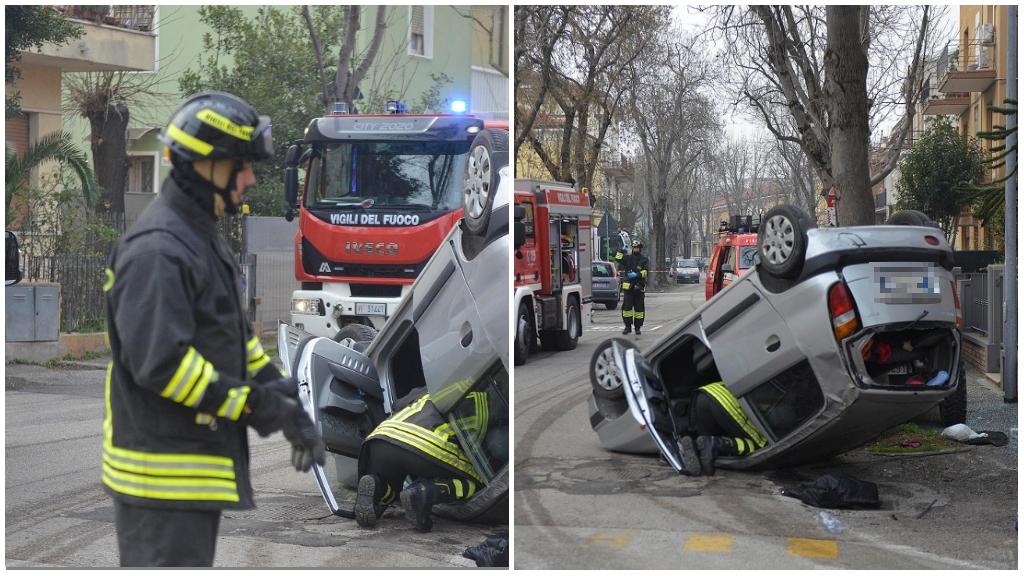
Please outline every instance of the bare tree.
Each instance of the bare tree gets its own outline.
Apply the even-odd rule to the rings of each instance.
[[[303,7],[302,14],[305,20],[319,70],[322,96],[326,108],[334,101],[347,103],[351,108],[360,96],[359,84],[365,77],[375,60],[387,28],[387,6],[377,6],[376,11],[376,18],[371,39],[366,49],[357,53],[357,35],[361,28],[363,6],[351,5],[345,7],[342,19],[342,28],[338,31],[341,38],[333,82],[327,83],[323,47],[314,27],[307,5]]]
[[[733,80],[743,99],[757,112],[776,139],[798,144],[811,162],[824,189],[838,189],[840,224],[868,224],[874,221],[871,186],[882,180],[896,165],[899,150],[914,115],[913,103],[923,84],[923,53],[931,20],[930,7],[849,7],[754,6],[738,12],[735,7],[712,8],[717,28],[725,43],[725,53],[738,71]],[[869,137],[872,123],[882,120],[882,112],[891,110],[900,102],[905,117],[892,136],[893,149],[876,173],[870,174],[868,163]],[[910,35],[892,23],[911,20],[919,9],[921,22]],[[885,38],[872,49],[875,38]],[[905,68],[893,62],[907,63]]]

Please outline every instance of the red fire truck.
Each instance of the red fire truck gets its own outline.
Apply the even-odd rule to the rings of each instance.
[[[291,324],[309,333],[341,340],[348,337],[359,339],[359,330],[347,335],[342,329],[349,324],[382,327],[433,253],[467,208],[465,225],[471,229],[488,213],[497,185],[499,168],[507,164],[508,146],[507,121],[487,121],[467,115],[406,115],[401,103],[390,102],[387,115],[350,115],[339,105],[332,114],[311,120],[303,139],[291,145],[286,158],[285,180],[290,220],[297,206],[300,225],[295,237],[295,278],[302,284],[292,297]],[[298,175],[301,168],[306,173],[300,190]]]
[[[570,350],[576,347],[577,340],[582,333],[582,319],[589,316],[591,301],[591,207],[588,196],[565,183],[531,180],[515,180],[515,203],[524,231],[524,243],[516,249],[514,263],[514,300],[517,313],[514,355],[514,364],[524,364],[539,337],[542,348],[550,350]]]

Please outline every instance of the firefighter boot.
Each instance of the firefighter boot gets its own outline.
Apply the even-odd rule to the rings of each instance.
[[[697,439],[696,447],[699,454],[701,467],[705,475],[714,475],[715,471],[715,460],[722,455],[728,457],[740,455],[735,440],[731,438],[718,436],[702,436]]]
[[[418,481],[411,484],[402,491],[400,497],[407,519],[412,522],[416,530],[422,532],[428,532],[432,529],[433,523],[431,515],[432,508],[439,498],[439,491],[433,482],[425,481]]]
[[[677,445],[678,451],[683,468],[682,473],[689,476],[701,476],[701,460],[693,440],[690,436],[684,436],[677,441]]]
[[[393,490],[381,477],[371,474],[361,476],[358,484],[355,511],[357,524],[362,527],[372,528],[376,525],[377,521],[382,515],[386,507],[394,498]]]

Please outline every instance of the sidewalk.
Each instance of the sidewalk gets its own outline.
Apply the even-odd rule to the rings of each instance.
[[[999,431],[1005,433],[1009,438],[1011,442],[1004,453],[1015,461],[1018,447],[1017,433],[1018,423],[1017,403],[1004,403],[1002,390],[982,373],[972,366],[966,364],[967,388],[967,425],[975,431],[986,430]]]

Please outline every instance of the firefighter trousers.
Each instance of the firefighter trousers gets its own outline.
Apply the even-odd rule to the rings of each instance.
[[[378,503],[386,505],[393,503],[402,489],[406,477],[411,476],[415,480],[431,481],[438,487],[441,497],[438,503],[447,503],[470,497],[475,493],[478,487],[477,483],[467,476],[453,474],[451,470],[411,447],[407,449],[380,439],[369,439],[366,444],[368,460],[364,469],[366,474],[373,474],[383,479],[386,484],[383,494],[378,494]]]
[[[623,293],[622,310],[622,317],[626,328],[628,329],[634,326],[638,330],[643,326],[645,310],[644,292],[640,290],[628,290]]]
[[[723,456],[738,456],[747,455],[764,445],[760,435],[756,433],[750,434],[751,423],[742,412],[735,413],[728,406],[707,390],[702,388],[695,393],[691,407],[689,420],[691,431],[700,436],[708,435],[721,437],[730,440],[726,445],[734,444],[736,453],[719,453]]]
[[[132,505],[114,500],[115,521],[120,562],[121,567],[213,567],[221,510],[176,510],[152,508]]]

